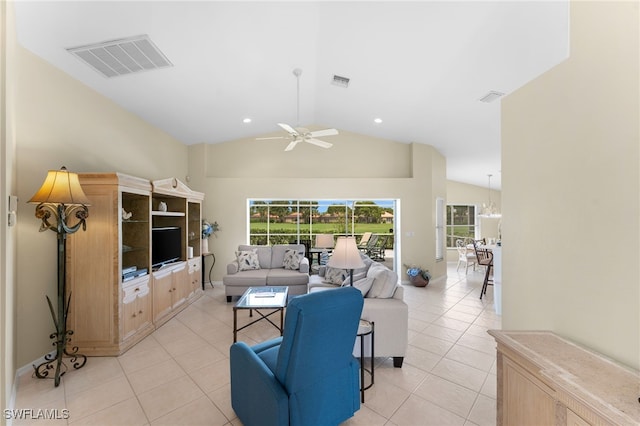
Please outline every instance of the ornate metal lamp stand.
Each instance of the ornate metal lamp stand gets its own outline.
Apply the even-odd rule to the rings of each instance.
[[[45,361],[38,366],[33,365],[37,378],[48,378],[50,373],[54,373],[54,385],[59,386],[61,376],[65,374],[67,367],[62,358],[70,358],[71,365],[76,369],[82,368],[86,362],[86,356],[78,353],[78,347],[68,347],[73,331],[66,328],[71,294],[66,295],[66,240],[68,234],[73,234],[81,228],[86,231],[86,219],[88,215],[88,200],[80,187],[77,174],[68,172],[64,167],[58,171],[50,171],[43,185],[29,202],[38,203],[35,214],[42,221],[39,232],[51,230],[57,233],[58,251],[57,316],[50,298],[46,296],[56,331],[50,335],[56,349],[55,353],[45,354]],[[79,221],[74,225],[69,227],[67,219],[73,216]]]

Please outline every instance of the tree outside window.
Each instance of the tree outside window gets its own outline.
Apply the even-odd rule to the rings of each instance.
[[[476,239],[476,232],[477,228],[476,219],[476,207],[473,205],[447,205],[447,248],[456,248],[456,240],[461,239]]]

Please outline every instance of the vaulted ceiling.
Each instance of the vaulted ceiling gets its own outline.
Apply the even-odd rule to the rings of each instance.
[[[404,2],[328,1],[315,2],[121,1],[48,1],[42,2],[18,1],[15,6],[18,43],[57,67],[186,144],[225,142],[248,137],[283,134],[276,122],[319,128],[330,127],[405,143],[415,142],[433,145],[447,158],[447,179],[486,186],[488,174],[493,174],[492,187],[500,187],[500,99],[487,103],[479,100],[491,90],[508,94],[565,59],[568,54],[568,3],[564,1],[545,2],[419,1]],[[170,67],[107,78],[68,52],[67,48],[146,34],[171,63]],[[299,118],[297,112],[297,89],[294,68],[301,68]],[[348,88],[333,84],[334,75],[349,78]],[[287,141],[267,141],[276,150],[282,150]]]

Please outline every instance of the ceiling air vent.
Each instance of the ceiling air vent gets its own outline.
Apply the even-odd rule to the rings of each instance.
[[[342,87],[347,88],[349,84],[350,79],[349,78],[336,75],[334,75],[332,80],[332,84]]]
[[[155,45],[146,34],[138,36],[70,48],[65,49],[86,63],[101,74],[108,78],[161,68],[174,66]]]
[[[505,95],[504,93],[496,91],[491,91],[489,92],[479,99],[479,101],[483,102],[488,103],[492,102],[500,98]]]

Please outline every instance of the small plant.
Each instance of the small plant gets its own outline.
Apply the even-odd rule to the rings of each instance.
[[[410,278],[415,278],[419,276],[423,278],[424,280],[428,281],[431,279],[431,275],[429,271],[418,266],[410,265],[402,265],[406,268],[406,272],[407,274]]]
[[[211,235],[216,233],[219,229],[219,226],[216,221],[212,224],[205,219],[203,219],[202,224],[202,239],[206,239],[210,237]]]

